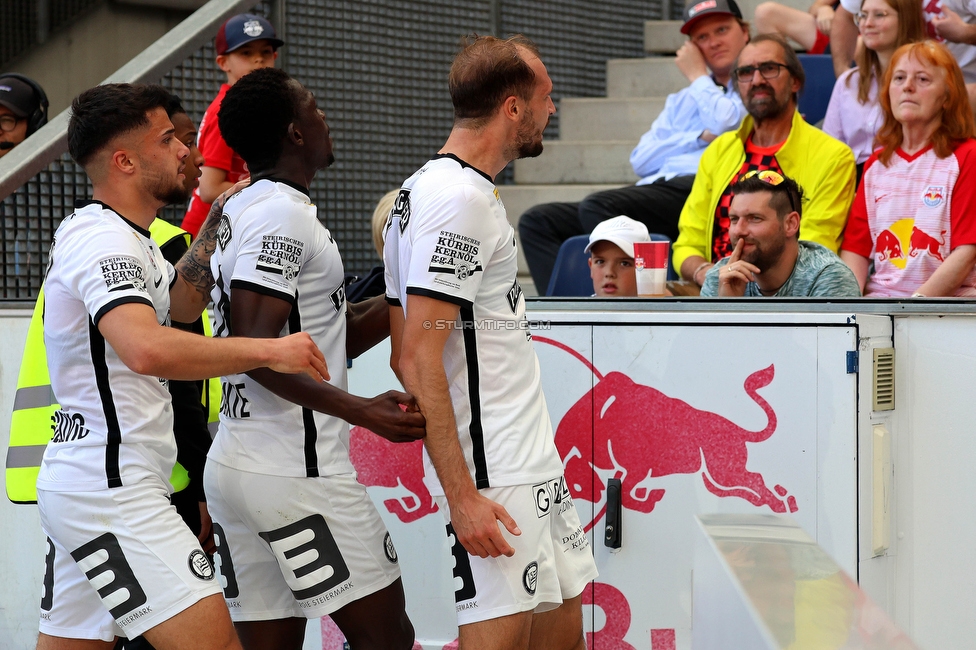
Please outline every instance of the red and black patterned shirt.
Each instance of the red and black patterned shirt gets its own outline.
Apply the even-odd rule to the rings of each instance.
[[[731,254],[733,250],[729,235],[729,209],[732,199],[731,186],[749,171],[760,171],[770,169],[782,174],[782,170],[775,156],[784,143],[780,143],[767,147],[761,147],[754,145],[750,136],[745,145],[745,160],[741,168],[723,192],[716,207],[715,220],[712,236],[712,261],[716,262]]]

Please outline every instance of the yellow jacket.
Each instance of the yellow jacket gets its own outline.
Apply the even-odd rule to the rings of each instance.
[[[839,249],[855,189],[855,161],[852,151],[848,146],[807,123],[795,111],[789,135],[775,158],[785,174],[801,186],[804,196],[799,239],[821,244],[836,253]],[[673,265],[677,270],[687,258],[697,255],[712,262],[712,240],[716,209],[721,195],[745,162],[745,144],[753,129],[753,118],[747,115],[738,131],[719,135],[703,152],[693,187],[680,215],[678,237],[673,247]]]

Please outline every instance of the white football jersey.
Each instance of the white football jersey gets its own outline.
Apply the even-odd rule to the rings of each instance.
[[[344,272],[338,248],[329,231],[318,220],[316,206],[311,203],[304,189],[284,181],[261,179],[228,200],[217,233],[217,247],[210,261],[216,283],[212,293],[214,301],[214,335],[226,337],[234,333],[230,317],[232,290],[238,288],[279,298],[293,305],[281,336],[305,330],[324,353],[333,386],[346,391],[345,313]],[[304,408],[274,394],[244,373],[222,377],[223,396],[218,433],[207,457],[219,463],[249,472],[293,477],[330,475],[353,472],[348,452],[349,427],[343,420]]]
[[[147,230],[121,217],[109,206],[92,201],[66,218],[55,233],[45,285],[44,336],[52,387],[61,409],[52,416],[53,439],[46,447],[36,487],[51,491],[90,491],[130,485],[154,473],[167,485],[178,454],[173,434],[171,401],[165,380],[135,373],[127,367],[97,329],[100,319],[115,307],[128,303],[142,303],[154,309],[158,323],[169,326],[170,288],[176,280],[176,271],[163,257]]]
[[[451,154],[442,154],[429,161],[403,184],[387,222],[385,237],[386,301],[407,310],[407,295],[427,296],[459,305],[461,314],[454,324],[433,323],[430,327],[451,327],[444,360],[462,450],[477,488],[528,484],[559,475],[562,471],[541,386],[539,364],[531,342],[523,295],[517,280],[517,253],[515,235],[491,178]],[[425,449],[425,480],[432,494],[444,494]]]

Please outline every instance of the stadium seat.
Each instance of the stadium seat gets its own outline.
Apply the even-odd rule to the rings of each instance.
[[[806,80],[803,90],[800,92],[798,110],[809,124],[816,125],[824,118],[836,79],[831,56],[826,54],[797,54],[806,74]]]
[[[545,296],[593,296],[593,285],[590,275],[588,263],[588,254],[584,252],[589,240],[589,235],[580,235],[566,239],[560,248]],[[661,234],[650,233],[651,241],[664,241],[671,242],[669,238]],[[668,273],[668,280],[674,280],[678,279],[669,258]]]

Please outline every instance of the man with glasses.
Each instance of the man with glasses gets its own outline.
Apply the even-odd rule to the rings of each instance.
[[[701,296],[746,297],[774,296],[779,297],[860,297],[859,285],[853,273],[835,254],[820,244],[798,240],[802,208],[803,192],[795,181],[771,170],[749,172],[731,187],[733,197],[729,209],[729,232],[734,251],[707,272]]]
[[[38,84],[21,75],[5,74],[0,76],[0,159],[47,122],[47,111],[48,103],[43,91]]]
[[[720,135],[703,153],[691,192],[679,218],[679,235],[673,249],[673,263],[684,279],[702,286],[707,272],[715,262],[731,254],[734,248],[729,235],[729,210],[734,182],[752,170],[772,170],[795,179],[808,192],[799,233],[800,240],[817,242],[835,253],[839,247],[848,212],[853,199],[855,182],[855,161],[850,147],[806,123],[796,109],[798,95],[806,78],[796,55],[781,36],[768,34],[756,37],[741,52],[732,74],[748,114],[738,131]]]

